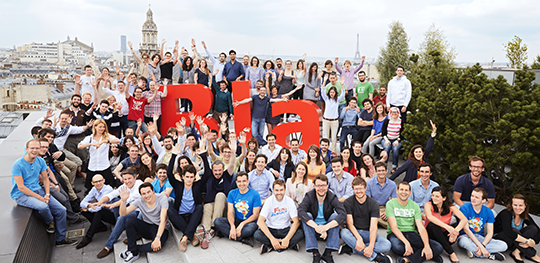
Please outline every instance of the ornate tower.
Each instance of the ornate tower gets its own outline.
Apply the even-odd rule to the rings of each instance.
[[[158,41],[157,35],[158,33],[157,27],[153,20],[153,13],[149,7],[149,9],[146,14],[147,18],[142,27],[142,42],[140,45],[139,52],[140,54],[147,53],[151,56],[159,53],[159,47],[157,43]]]
[[[359,34],[357,34],[357,46],[354,58],[355,61],[361,61],[361,58],[359,50]]]

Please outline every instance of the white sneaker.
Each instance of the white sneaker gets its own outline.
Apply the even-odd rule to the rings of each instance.
[[[120,257],[123,259],[125,259],[130,255],[132,254],[131,251],[130,251],[126,249],[126,250],[120,253]]]
[[[138,259],[140,255],[140,253],[136,254],[138,255],[133,255],[130,251],[128,257],[124,259],[124,263],[131,263]]]

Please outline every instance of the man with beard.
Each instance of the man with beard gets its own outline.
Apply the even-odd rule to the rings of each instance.
[[[298,209],[298,214],[302,222],[306,243],[306,251],[313,253],[313,262],[319,262],[323,260],[327,263],[333,263],[332,251],[338,251],[339,245],[339,234],[340,226],[346,218],[346,212],[343,206],[340,202],[335,194],[328,190],[328,178],[321,174],[316,176],[313,181],[314,189],[306,193],[304,198]],[[318,249],[318,240],[326,240],[326,247],[322,257]]]
[[[215,75],[215,79],[218,80],[223,80],[223,70],[225,66],[226,62],[225,63],[227,55],[223,52],[219,54],[219,61],[215,59],[213,55],[211,53],[207,48],[207,47],[204,40],[201,43],[213,65],[213,67],[212,71],[214,72],[218,70],[217,74]]]
[[[360,81],[356,86],[355,88],[358,105],[360,108],[364,108],[363,101],[368,98],[371,100],[373,99],[373,85],[369,82],[367,81],[366,74],[363,70],[358,73],[359,82]]]
[[[485,161],[483,158],[476,156],[472,156],[469,160],[469,168],[471,172],[463,175],[456,179],[454,187],[454,192],[453,196],[455,204],[462,206],[466,202],[471,202],[471,197],[472,191],[476,188],[481,187],[487,191],[487,202],[486,206],[491,209],[495,208],[494,207],[495,201],[495,192],[493,184],[491,181],[482,175],[485,168]]]
[[[243,58],[243,66],[242,64],[245,73],[247,73],[247,70],[250,66],[249,61],[249,57],[248,55],[244,55]]]
[[[71,116],[70,123],[65,123],[64,126],[66,125],[77,126],[81,127],[86,125],[86,121],[85,112],[80,108],[81,100],[81,96],[77,94],[73,94],[71,98],[71,106],[63,110],[61,114],[65,113]],[[88,159],[88,150],[84,149],[78,149],[78,145],[85,136],[85,132],[79,133],[73,133],[62,143],[62,147],[55,142],[60,149],[64,149],[68,151],[77,156],[80,160],[84,161]],[[60,136],[57,129],[57,138]],[[78,166],[82,165],[82,161],[80,165],[78,162]],[[68,157],[70,160],[72,158]]]
[[[59,122],[55,128],[56,136],[53,143],[57,146],[58,150],[63,151],[65,154],[67,159],[71,161],[77,165],[80,172],[82,161],[87,159],[87,154],[83,156],[76,155],[75,151],[71,151],[66,148],[69,140],[72,138],[75,138],[70,141],[80,141],[85,137],[83,133],[93,125],[93,121],[88,122],[85,126],[73,126],[69,124],[72,122],[72,118],[70,110],[65,109],[60,115]],[[77,153],[81,153],[84,151],[77,151]],[[71,137],[71,135],[75,135],[77,137]],[[84,114],[81,110],[80,113]],[[79,136],[81,139],[79,140]]]
[[[386,105],[386,87],[380,87],[379,90],[379,95],[374,97],[373,100],[373,104],[375,105],[379,102],[381,102]]]

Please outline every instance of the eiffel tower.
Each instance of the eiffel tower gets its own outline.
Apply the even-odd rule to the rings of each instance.
[[[359,34],[357,34],[357,46],[354,58],[355,63],[356,62],[360,62],[361,60],[360,52],[359,51]]]

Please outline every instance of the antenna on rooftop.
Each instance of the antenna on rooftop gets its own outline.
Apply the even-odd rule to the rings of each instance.
[[[360,59],[361,61],[361,58],[359,50],[359,34],[357,34],[357,45],[355,54],[354,59],[355,60],[359,61]]]

